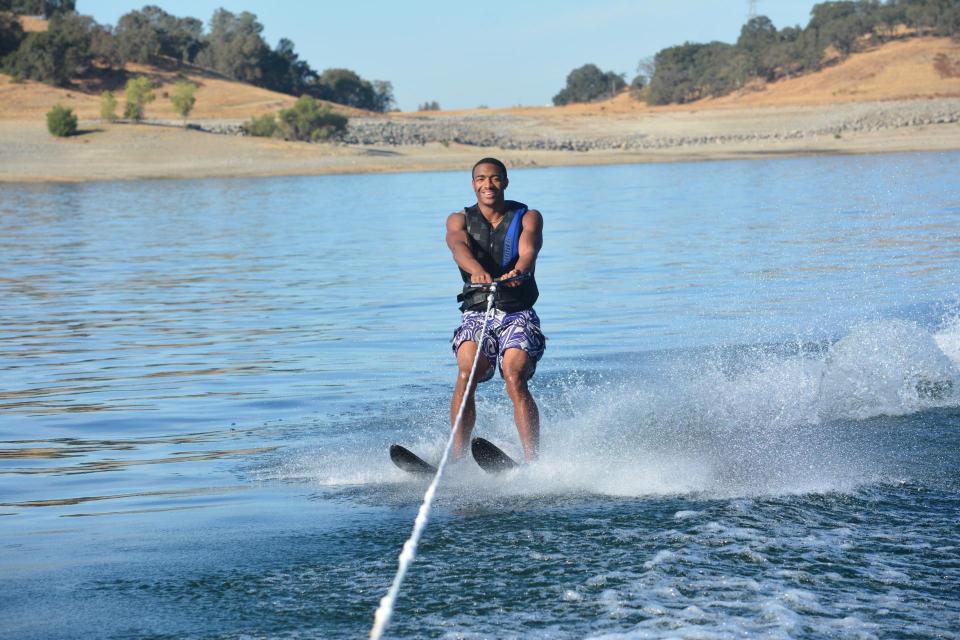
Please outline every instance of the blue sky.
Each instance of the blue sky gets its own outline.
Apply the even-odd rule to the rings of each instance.
[[[78,12],[93,15],[98,22],[115,25],[120,15],[153,3],[173,15],[195,17],[207,22],[217,8],[255,13],[264,27],[264,36],[272,47],[283,36],[293,41],[299,56],[319,71],[332,67],[351,68],[365,78],[391,81],[400,108],[413,111],[422,102],[437,100],[444,109],[486,106],[545,105],[564,86],[567,73],[588,62],[633,78],[639,61],[663,48],[688,41],[735,41],[748,13],[747,0],[519,0],[484,3],[467,3],[448,0],[297,2],[289,0],[262,1],[155,0],[142,3],[119,0],[77,0]],[[756,0],[757,13],[768,16],[778,28],[807,24],[814,0]]]

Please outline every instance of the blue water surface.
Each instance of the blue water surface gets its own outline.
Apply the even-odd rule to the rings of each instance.
[[[541,463],[507,477],[490,477],[464,462],[445,477],[416,561],[402,589],[389,635],[410,638],[954,637],[959,626],[960,400],[960,187],[955,174],[960,152],[511,170],[508,196],[543,211],[545,243],[536,271],[547,350],[532,386],[544,419]],[[445,446],[454,365],[448,342],[457,321],[458,275],[444,242],[445,216],[474,200],[465,172],[247,179],[2,186],[0,208],[0,636],[22,638],[352,638],[367,634],[426,486],[391,466],[386,447],[397,441],[436,461]],[[480,389],[478,433],[519,454],[511,408],[497,379]]]

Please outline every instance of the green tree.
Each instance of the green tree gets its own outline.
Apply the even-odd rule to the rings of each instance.
[[[376,80],[372,82],[364,79],[351,69],[335,68],[325,70],[308,84],[306,91],[312,97],[362,109],[380,112],[389,111],[394,105],[393,87],[390,82]]]
[[[119,53],[116,39],[111,28],[96,24],[91,34],[89,53],[100,68],[111,68],[115,69],[123,65],[123,60]]]
[[[885,37],[893,37],[898,26],[907,24],[906,13],[906,8],[902,4],[896,3],[888,3],[879,7],[877,11],[876,26],[876,32]]]
[[[934,35],[941,36],[960,36],[960,3],[955,0],[927,0],[927,10],[924,15],[924,24],[933,31]]]
[[[655,72],[649,84],[649,99],[652,104],[658,105],[684,101],[693,91],[694,86],[692,77],[695,57],[697,52],[704,45],[688,42],[682,45],[665,48],[655,55]]]
[[[437,100],[425,102],[418,106],[418,111],[437,111],[442,110]]]
[[[589,102],[604,97],[611,97],[624,88],[626,83],[622,76],[613,72],[603,72],[595,64],[586,64],[568,73],[566,87],[553,97],[553,103],[558,106],[573,103]]]
[[[77,131],[78,120],[72,109],[66,108],[60,105],[55,105],[46,115],[47,127],[49,132],[53,135],[59,137],[65,137],[75,135]]]
[[[21,24],[13,15],[5,13],[0,13],[0,59],[17,50],[25,37]]]
[[[374,80],[372,84],[374,92],[374,99],[370,109],[381,113],[389,111],[395,107],[395,99],[394,97],[392,83],[388,81]]]
[[[261,35],[263,27],[254,14],[247,12],[234,14],[221,8],[215,12],[210,22],[210,32],[207,38],[208,46],[197,56],[197,62],[213,69],[230,78],[245,82],[257,83],[262,76],[262,62],[269,52],[269,48]]]
[[[655,72],[649,86],[649,99],[652,104],[683,103],[711,95],[721,95],[742,86],[747,74],[747,63],[744,55],[731,45],[719,42],[703,43],[689,43],[664,49],[655,55]]]
[[[141,63],[156,62],[162,56],[175,59],[179,62],[192,62],[204,46],[203,27],[202,22],[195,18],[179,18],[168,13],[156,6],[149,5],[140,10],[135,10],[121,16],[114,32],[118,50],[123,60]]]
[[[182,62],[193,62],[206,45],[202,21],[194,17],[177,18],[168,14],[161,23],[164,36],[162,40],[161,53]]]
[[[276,135],[278,131],[278,124],[274,114],[270,113],[259,117],[255,117],[243,124],[241,128],[246,135],[258,137],[272,137]]]
[[[91,45],[94,32],[99,28],[92,18],[71,13],[56,14],[51,18],[46,32],[35,32],[27,34],[16,51],[5,58],[5,70],[14,76],[62,86],[69,85],[70,79],[86,72],[94,60]]]
[[[278,125],[280,134],[287,140],[315,141],[331,139],[340,135],[345,131],[348,120],[345,116],[334,112],[327,106],[308,96],[301,96],[292,108],[281,110],[278,115]]]
[[[22,15],[41,15],[47,19],[55,15],[65,13],[74,12],[76,3],[75,0],[0,0],[0,11],[8,11],[15,14]]]
[[[307,91],[311,84],[316,82],[318,75],[305,61],[301,60],[295,50],[293,42],[285,38],[281,38],[276,48],[268,52],[261,61],[261,74],[260,85],[271,90],[296,95],[301,95]]]
[[[325,69],[317,79],[310,91],[314,97],[349,106],[372,110],[377,104],[377,97],[376,92],[372,84],[365,80],[352,70],[340,68]]]
[[[186,127],[186,119],[195,105],[197,85],[188,81],[180,81],[175,85],[170,99],[175,111],[184,119],[184,124]]]
[[[803,30],[798,27],[786,27],[778,32],[776,41],[766,51],[761,57],[759,62],[761,69],[766,70],[766,76],[769,80],[795,75],[802,72],[806,69],[815,67],[819,61],[819,49],[811,61],[805,60],[803,54]]]
[[[127,81],[125,89],[125,99],[124,116],[126,119],[138,122],[142,121],[145,115],[145,106],[155,99],[152,82],[146,77],[142,76],[138,76]]]
[[[896,4],[903,5],[904,23],[908,26],[915,28],[922,34],[930,34],[942,36],[960,35],[960,4],[955,0],[901,0]]]
[[[846,55],[854,51],[861,36],[870,31],[873,25],[871,20],[867,20],[867,12],[865,8],[865,3],[852,0],[841,0],[832,2],[825,2],[814,5],[811,11],[811,19],[808,25],[807,29],[816,33],[818,43],[822,51],[831,45],[842,55]]]
[[[744,55],[747,65],[747,73],[751,76],[759,76],[768,79],[773,79],[773,70],[770,65],[771,52],[779,42],[778,32],[770,19],[765,16],[756,16],[743,25],[736,46]]]
[[[735,47],[722,43],[688,43],[660,50],[655,59],[655,69],[647,89],[650,103],[686,102],[706,96],[727,93],[741,86],[748,78],[758,76],[769,80],[820,69],[824,63],[824,52],[831,46],[842,57],[861,48],[868,41],[867,36],[883,39],[894,36],[899,25],[915,29],[921,34],[960,36],[960,0],[837,0],[818,3],[812,7],[810,20],[805,28],[788,27],[778,31],[766,16],[758,16],[745,23]]]
[[[117,105],[116,97],[112,91],[107,90],[101,93],[100,108],[100,117],[102,121],[109,122],[111,123],[116,121],[117,117],[116,113]]]
[[[151,19],[150,10],[160,8],[148,6],[142,11],[132,11],[120,17],[114,31],[115,39],[120,57],[125,62],[131,62],[146,64],[155,60],[160,53],[161,43],[161,37],[158,29]]]

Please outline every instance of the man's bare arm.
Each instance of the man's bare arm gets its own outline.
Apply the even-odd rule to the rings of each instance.
[[[543,221],[542,216],[538,210],[529,210],[522,218],[522,228],[518,244],[518,259],[514,269],[503,275],[504,279],[534,270],[537,257],[542,245],[543,238],[542,233]],[[506,286],[516,286],[520,283],[512,283]]]

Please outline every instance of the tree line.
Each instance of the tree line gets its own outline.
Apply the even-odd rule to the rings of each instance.
[[[302,95],[368,110],[384,112],[394,107],[393,86],[387,81],[368,81],[350,69],[334,68],[318,72],[296,54],[294,42],[282,38],[274,49],[262,37],[263,26],[251,12],[232,13],[222,8],[214,12],[206,30],[198,18],[173,16],[156,6],[149,5],[123,15],[115,27],[99,24],[91,17],[76,13],[74,0],[0,0],[0,69],[18,79],[30,79],[61,86],[87,74],[94,68],[120,69],[128,62],[158,65],[190,63],[211,69],[231,79],[298,96]],[[47,32],[24,33],[16,14],[44,15],[49,17]]]
[[[841,0],[818,3],[812,7],[810,20],[806,27],[795,26],[777,29],[767,16],[758,16],[746,21],[735,44],[719,42],[699,43],[690,42],[662,49],[651,60],[641,64],[643,71],[631,84],[634,90],[646,85],[645,98],[651,104],[685,103],[709,96],[722,96],[741,88],[754,79],[770,81],[816,71],[828,64],[874,44],[907,35],[960,36],[960,1],[952,0]],[[594,65],[586,65],[571,72],[567,79],[567,86],[554,99],[555,104],[591,101],[611,95],[617,74],[602,71]],[[626,86],[622,78],[617,91]]]
[[[0,11],[8,12],[20,15],[43,16],[41,17],[48,18],[59,13],[75,11],[76,0],[0,0]]]
[[[593,64],[586,64],[570,72],[567,77],[567,84],[560,92],[553,97],[553,103],[558,106],[567,104],[588,102],[601,98],[612,97],[626,86],[625,81],[621,75],[611,71],[605,72]]]

